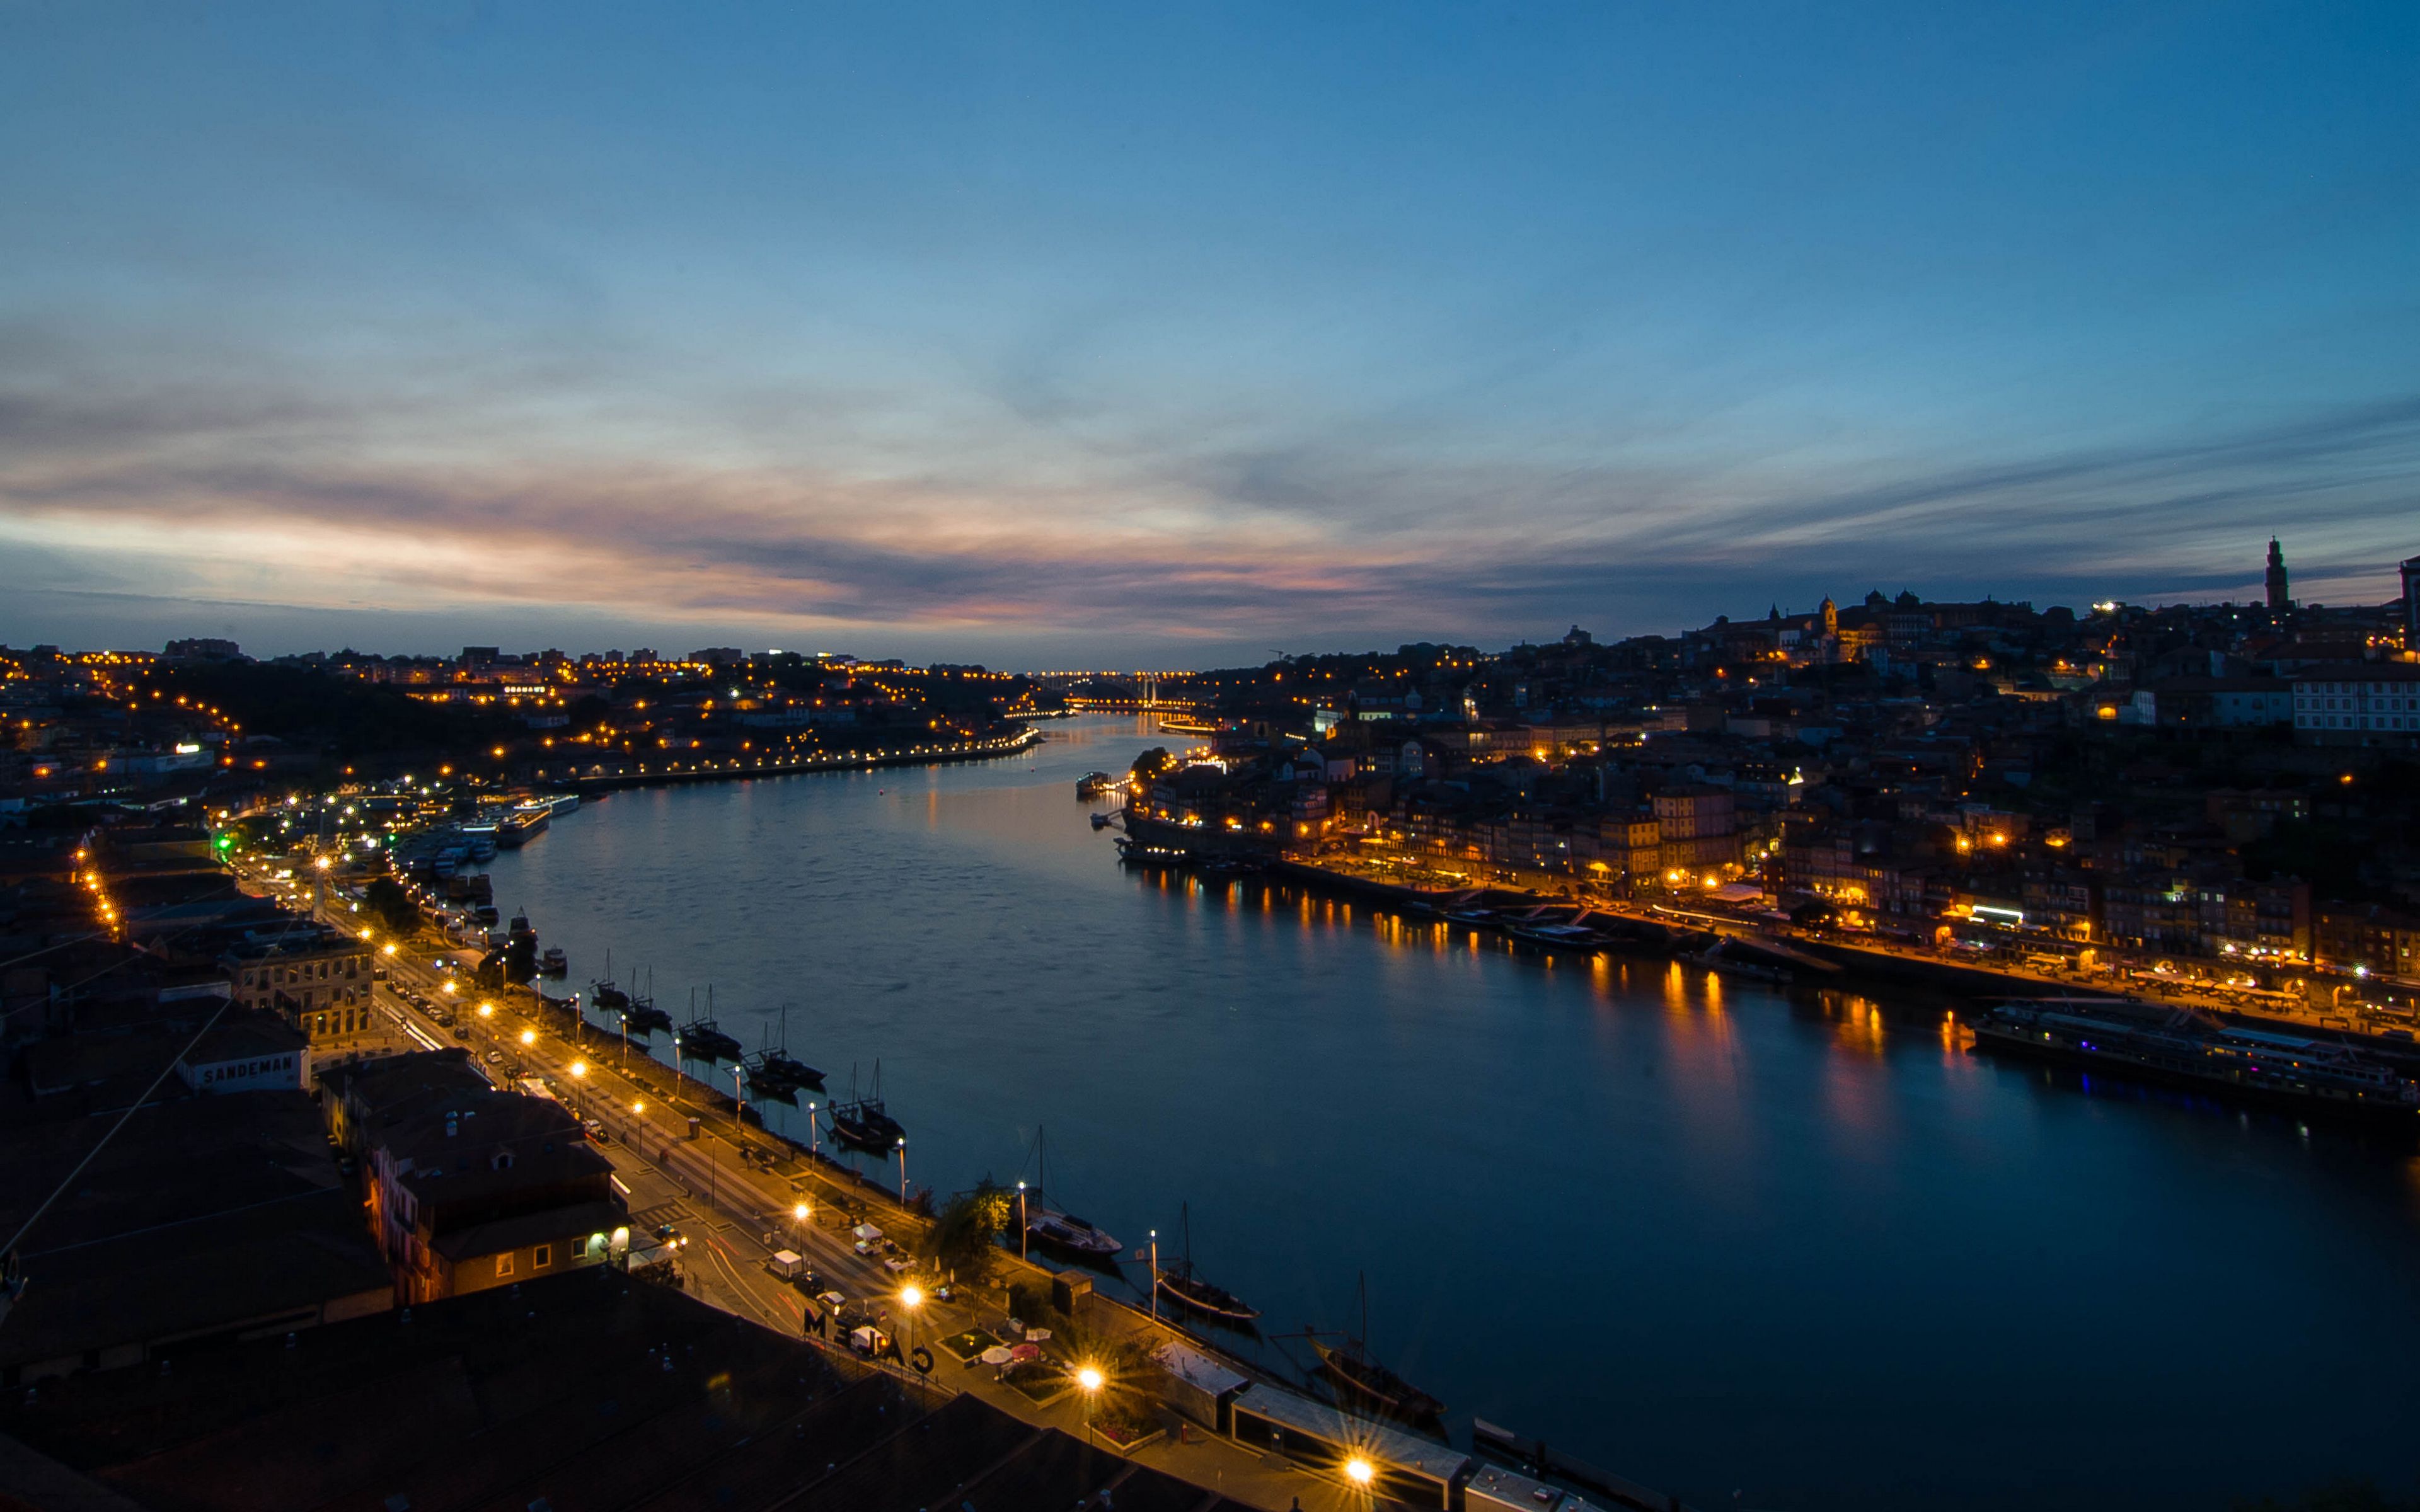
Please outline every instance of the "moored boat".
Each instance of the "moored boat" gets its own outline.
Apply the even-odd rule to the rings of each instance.
[[[1443,1415],[1445,1404],[1377,1361],[1368,1349],[1368,1310],[1365,1276],[1357,1284],[1362,1316],[1361,1334],[1345,1336],[1340,1344],[1330,1345],[1312,1335],[1310,1341],[1322,1371],[1342,1397],[1393,1418],[1415,1424],[1430,1424]]]
[[[539,957],[539,970],[542,976],[559,979],[567,977],[567,958],[561,947],[550,947]]]
[[[1106,1257],[1119,1255],[1122,1246],[1116,1238],[1078,1216],[1036,1206],[1031,1209],[1026,1230],[1033,1240],[1046,1245],[1082,1255]]]
[[[1109,1258],[1118,1256],[1123,1248],[1117,1239],[1081,1217],[1049,1206],[1047,1197],[1047,1148],[1042,1131],[1037,1127],[1037,1178],[1034,1191],[1029,1203],[1026,1232],[1032,1240],[1047,1246],[1094,1258]]]
[[[629,996],[613,979],[610,946],[606,953],[606,970],[604,978],[591,981],[591,1000],[598,1009],[606,1011],[619,1011],[628,1008],[630,1001]]]
[[[876,1062],[872,1094],[861,1099],[855,1096],[853,1073],[851,1100],[831,1105],[831,1125],[835,1137],[845,1144],[865,1151],[887,1154],[905,1141],[906,1130],[889,1114],[880,1093],[880,1061]]]
[[[1311,1346],[1319,1357],[1322,1371],[1342,1395],[1389,1416],[1414,1423],[1427,1422],[1443,1416],[1444,1404],[1370,1356],[1361,1342],[1353,1338],[1334,1347],[1313,1338]]]
[[[1202,1277],[1192,1259],[1189,1230],[1189,1203],[1181,1210],[1185,1249],[1183,1257],[1162,1266],[1155,1276],[1156,1290],[1180,1304],[1223,1321],[1245,1323],[1261,1317],[1261,1313],[1233,1293]]]
[[[716,1019],[692,1019],[675,1032],[675,1043],[680,1058],[718,1062],[739,1062],[742,1057],[742,1048],[736,1039],[721,1030]]]

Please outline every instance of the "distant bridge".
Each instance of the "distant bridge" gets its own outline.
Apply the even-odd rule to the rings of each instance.
[[[1071,708],[1102,712],[1199,713],[1208,706],[1207,702],[1184,691],[1192,681],[1191,672],[1130,671],[1051,671],[1026,674],[1032,681],[1063,693]]]

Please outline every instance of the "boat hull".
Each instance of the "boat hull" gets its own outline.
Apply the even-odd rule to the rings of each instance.
[[[1122,1246],[1116,1239],[1088,1226],[1078,1228],[1052,1223],[1044,1217],[1028,1224],[1027,1233],[1033,1242],[1048,1248],[1095,1258],[1111,1258],[1121,1254]]]
[[[883,1126],[870,1123],[855,1116],[835,1113],[832,1119],[832,1134],[838,1142],[865,1152],[888,1154],[904,1139],[904,1129],[893,1128],[886,1130]]]
[[[1238,1323],[1249,1322],[1261,1317],[1261,1312],[1230,1296],[1224,1304],[1189,1292],[1180,1277],[1164,1274],[1158,1278],[1157,1288],[1160,1294],[1189,1310],[1221,1320]]]
[[[1414,1423],[1428,1422],[1442,1417],[1445,1404],[1382,1367],[1313,1340],[1311,1347],[1319,1358],[1323,1372],[1341,1393],[1390,1416]]]

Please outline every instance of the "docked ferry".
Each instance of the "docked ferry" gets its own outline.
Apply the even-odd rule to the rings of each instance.
[[[552,817],[550,806],[540,803],[520,805],[508,812],[496,827],[496,839],[504,848],[519,848],[548,827]]]
[[[1987,1011],[1973,1025],[1978,1047],[2118,1072],[2304,1113],[2349,1115],[2390,1120],[2420,1133],[2420,1086],[2396,1069],[2337,1041],[2285,1031],[2237,1026],[2195,1010],[2111,1000],[2043,999],[2005,1002]]]

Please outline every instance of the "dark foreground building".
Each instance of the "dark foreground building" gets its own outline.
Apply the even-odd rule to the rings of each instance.
[[[294,1333],[162,1356],[152,1365],[40,1382],[0,1399],[0,1505],[51,1512],[261,1512],[340,1507],[366,1512],[904,1512],[970,1505],[990,1512],[1113,1506],[1119,1512],[1247,1512],[1216,1493],[1017,1420],[974,1399],[910,1386],[606,1267]]]

